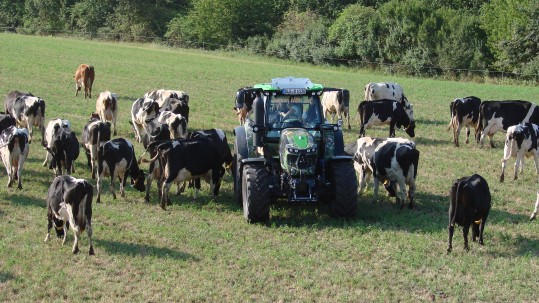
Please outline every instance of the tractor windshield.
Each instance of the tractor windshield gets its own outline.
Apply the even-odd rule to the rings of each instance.
[[[272,128],[285,128],[296,127],[313,128],[322,123],[323,119],[320,107],[320,101],[319,96],[292,96],[278,95],[276,96],[272,96],[269,107],[268,114],[268,121]]]

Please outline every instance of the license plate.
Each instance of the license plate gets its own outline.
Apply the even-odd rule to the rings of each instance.
[[[286,88],[282,90],[282,94],[287,95],[301,95],[306,94],[307,90],[304,88]]]

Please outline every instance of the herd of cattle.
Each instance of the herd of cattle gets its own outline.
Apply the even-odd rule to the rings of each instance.
[[[212,196],[217,196],[225,170],[231,166],[233,157],[224,131],[217,128],[187,133],[189,114],[189,95],[183,91],[161,89],[146,93],[143,97],[134,101],[131,110],[131,121],[136,141],[142,144],[151,159],[136,158],[134,145],[126,138],[115,138],[118,108],[116,94],[107,91],[99,94],[96,103],[96,110],[83,128],[80,143],[73,131],[69,120],[58,118],[49,121],[45,128],[45,100],[28,93],[13,91],[6,96],[5,113],[0,113],[0,154],[7,171],[9,188],[17,179],[18,189],[22,189],[22,171],[36,127],[41,131],[41,143],[46,152],[43,164],[54,170],[56,177],[49,188],[47,200],[48,230],[46,240],[50,239],[50,229],[54,226],[58,237],[62,237],[65,244],[68,227],[76,233],[72,253],[78,253],[78,238],[83,230],[87,230],[90,246],[89,253],[93,255],[91,219],[92,213],[93,186],[87,181],[69,176],[75,172],[74,162],[78,157],[81,144],[87,158],[87,163],[97,187],[97,202],[100,202],[103,178],[110,177],[110,193],[116,198],[114,181],[120,179],[120,195],[124,197],[126,181],[129,177],[134,188],[145,193],[145,201],[149,204],[151,184],[156,179],[161,209],[170,204],[169,191],[172,184],[177,183],[178,193],[185,188],[187,181],[193,181],[197,198],[201,177],[209,182]],[[400,85],[393,83],[368,83],[365,88],[365,100],[358,105],[360,139],[344,148],[354,159],[354,164],[359,176],[359,194],[363,193],[371,176],[374,182],[373,200],[377,200],[379,181],[383,183],[390,196],[395,196],[401,209],[408,198],[408,207],[413,209],[415,185],[420,154],[412,140],[395,137],[395,127],[402,128],[413,138],[415,126],[413,107],[405,96]],[[448,127],[453,129],[454,145],[459,146],[459,134],[462,127],[467,127],[467,144],[471,126],[476,129],[476,141],[482,144],[485,135],[491,137],[498,131],[507,131],[500,181],[504,181],[505,162],[512,156],[516,158],[514,179],[526,156],[533,156],[539,174],[539,111],[535,104],[525,101],[482,101],[476,97],[456,98],[450,105],[451,121]],[[456,180],[451,187],[449,217],[449,252],[452,247],[452,237],[455,224],[462,224],[466,250],[468,230],[472,226],[473,241],[479,236],[479,243],[483,245],[483,231],[490,208],[491,200],[488,184],[480,175],[475,175]],[[345,89],[326,89],[321,100],[324,119],[347,118],[350,130],[349,91]],[[82,64],[75,73],[76,93],[84,87],[85,96],[90,98],[95,72],[92,66]],[[242,87],[236,95],[237,113],[242,124],[247,120],[255,95],[251,90]],[[389,138],[373,138],[364,136],[367,127],[390,124]],[[144,172],[139,166],[142,162],[149,163],[148,173]],[[535,218],[539,204],[539,194],[531,219]]]

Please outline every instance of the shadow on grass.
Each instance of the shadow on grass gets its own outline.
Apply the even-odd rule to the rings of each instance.
[[[15,189],[11,189],[11,193],[8,196],[7,200],[11,201],[12,203],[20,206],[41,207],[46,208],[46,201],[45,194],[42,199],[37,199],[34,197],[29,196],[24,194],[24,190],[19,190]]]
[[[453,145],[452,139],[448,136],[447,138],[437,139],[428,138],[422,137],[416,137],[412,139],[416,144],[418,146],[418,150],[421,150],[421,146],[424,145],[430,146],[449,145]],[[475,141],[470,144],[475,144]],[[463,140],[462,143],[464,142]]]
[[[94,240],[96,248],[102,249],[106,251],[111,254],[120,254],[132,256],[137,255],[142,257],[153,256],[161,258],[171,258],[177,260],[188,260],[199,261],[199,259],[191,254],[185,253],[167,248],[156,247],[144,244],[140,244],[119,242],[106,240],[100,240],[96,239],[98,240]]]
[[[5,283],[16,278],[12,273],[3,271],[0,271],[0,284],[3,283]]]
[[[447,121],[440,121],[428,119],[421,118],[419,119],[415,119],[416,126],[425,125],[433,125],[435,126],[442,125],[446,127],[449,123],[449,121],[450,117],[449,116]]]

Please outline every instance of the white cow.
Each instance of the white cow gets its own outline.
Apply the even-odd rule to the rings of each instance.
[[[13,125],[2,131],[0,134],[0,155],[7,172],[9,180],[7,186],[11,187],[14,181],[18,179],[18,189],[22,189],[22,176],[21,176],[23,167],[28,155],[29,149],[29,131],[25,128],[18,128]]]
[[[158,103],[153,99],[140,98],[133,102],[131,113],[131,123],[134,129],[135,133],[135,138],[137,142],[142,142],[142,138],[144,134],[147,119],[155,118],[158,116],[160,107]]]
[[[331,115],[333,123],[336,114],[339,117],[337,118],[343,120],[343,116],[347,118],[348,124],[348,129],[351,129],[350,123],[349,106],[349,91],[345,89],[338,89],[340,90],[325,91],[322,96],[322,103],[324,119],[328,121],[328,116]]]
[[[159,106],[162,107],[163,103],[169,98],[180,99],[178,100],[185,102],[187,105],[189,101],[189,95],[184,91],[174,90],[162,89],[158,89],[160,90],[156,90],[148,92],[144,95],[145,100],[146,99],[152,99],[158,102]]]
[[[539,174],[539,157],[538,150],[539,126],[531,123],[521,123],[521,124],[510,126],[507,130],[504,151],[504,155],[502,161],[502,171],[500,177],[500,182],[504,182],[504,173],[507,160],[512,156],[516,158],[514,173],[514,179],[518,179],[518,172],[519,166],[522,174],[524,165],[524,156],[529,157],[533,156],[535,163],[537,173]]]
[[[382,82],[378,83],[370,82],[364,88],[366,101],[381,100],[385,99],[390,100],[394,100],[400,102],[404,108],[408,115],[411,120],[414,120],[413,110],[413,106],[408,100],[404,94],[402,87],[398,83],[390,82]]]
[[[117,100],[118,98],[117,94],[108,91],[100,93],[97,99],[96,104],[96,111],[99,116],[100,120],[105,122],[108,121],[112,123],[113,127],[113,135],[117,135],[116,128],[116,123],[118,112]]]
[[[187,136],[187,122],[185,118],[180,114],[176,114],[170,111],[162,111],[157,118],[157,121],[161,123],[169,125],[170,135],[171,139],[175,139],[180,138],[185,139]]]

